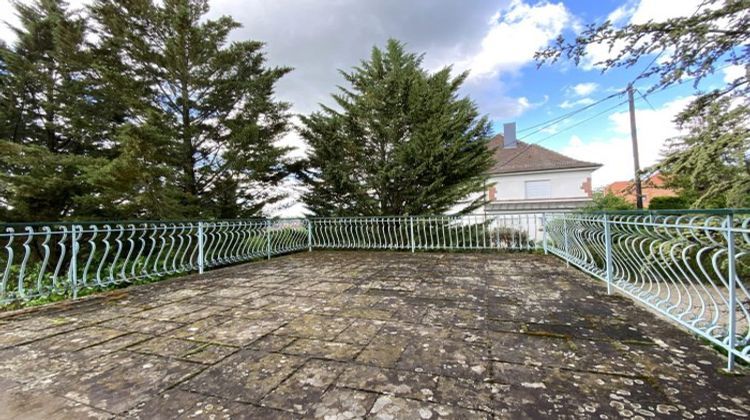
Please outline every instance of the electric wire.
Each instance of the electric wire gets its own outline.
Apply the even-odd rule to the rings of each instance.
[[[549,120],[530,126],[518,131],[520,133],[540,127],[539,129],[522,137],[526,138],[551,126],[561,121],[592,108],[606,101],[622,94],[625,91],[619,91],[606,97],[600,99],[592,103],[571,111]]]
[[[583,120],[579,121],[574,124],[564,128],[543,138],[532,143],[527,143],[521,151],[499,166],[501,168],[507,165],[525,153],[530,147],[534,145],[538,145],[543,142],[551,138],[556,136],[565,131],[569,130],[592,120],[601,116],[605,114],[614,112],[614,110],[627,103],[627,100],[621,102],[598,113],[590,117]]]

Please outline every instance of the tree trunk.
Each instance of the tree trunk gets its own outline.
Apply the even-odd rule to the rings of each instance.
[[[182,111],[182,135],[183,149],[185,154],[183,164],[183,168],[185,175],[185,192],[197,198],[199,192],[194,171],[195,167],[194,149],[190,129],[190,110],[189,87],[189,61],[187,47],[185,44],[183,50],[184,57],[183,64],[183,70],[181,79],[181,97],[182,101],[181,105]]]
[[[54,68],[51,63],[48,67],[48,83],[46,91],[46,106],[44,107],[45,117],[44,130],[46,134],[46,148],[52,152],[57,152],[58,148],[56,142],[56,137],[54,129],[54,117],[55,117],[53,108],[55,99],[54,94]]]

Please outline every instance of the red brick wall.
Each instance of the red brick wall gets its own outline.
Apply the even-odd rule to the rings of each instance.
[[[580,188],[586,193],[588,197],[592,197],[593,193],[592,182],[591,177],[587,177],[585,181],[582,184]]]

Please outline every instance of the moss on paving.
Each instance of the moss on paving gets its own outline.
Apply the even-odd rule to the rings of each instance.
[[[215,271],[109,291],[74,302],[62,302],[0,315],[0,404],[4,416],[64,418],[170,418],[182,416],[268,418],[566,418],[658,417],[719,418],[750,415],[750,383],[742,366],[731,377],[722,373],[726,359],[700,341],[624,299],[607,297],[605,285],[543,254],[358,252],[301,253]]]

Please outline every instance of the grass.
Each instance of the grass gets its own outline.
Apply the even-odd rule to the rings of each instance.
[[[153,283],[165,280],[171,278],[183,276],[191,272],[182,273],[169,275],[168,274],[152,277],[147,277],[130,281],[124,281],[103,286],[78,288],[77,292],[78,298],[125,288],[135,285],[141,285]],[[0,306],[0,312],[40,306],[67,300],[72,300],[73,295],[71,290],[67,290],[63,293],[55,293],[23,301],[16,301]]]

